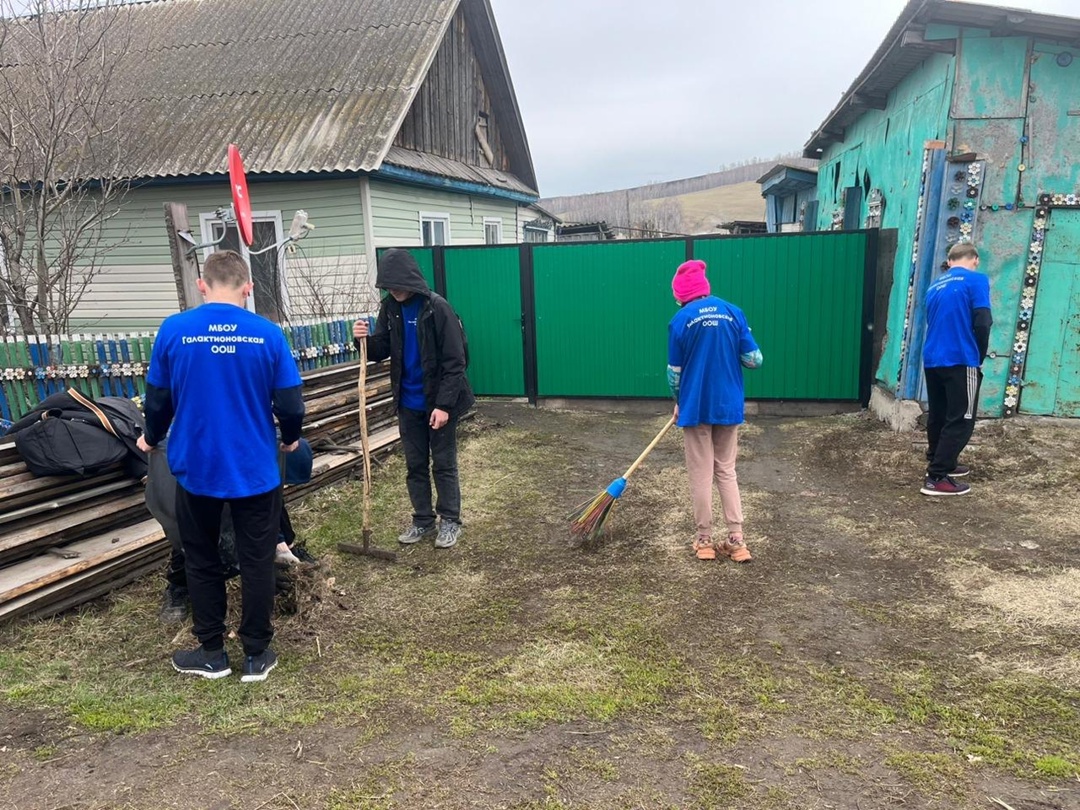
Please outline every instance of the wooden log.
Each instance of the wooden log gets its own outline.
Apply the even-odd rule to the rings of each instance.
[[[74,561],[47,555],[39,556],[0,570],[0,604],[87,570],[107,561],[124,556],[163,538],[165,534],[156,520],[148,520],[132,526],[77,542],[65,548],[80,555]]]
[[[170,549],[167,541],[161,540],[129,555],[109,561],[0,605],[0,623],[24,616],[39,618],[53,615],[109,593],[146,575],[160,570],[162,563],[169,557]]]
[[[16,529],[0,538],[0,565],[6,565],[16,560],[25,558],[44,548],[63,545],[115,527],[120,527],[150,517],[146,508],[144,493],[141,489],[136,492],[116,497],[111,493],[67,513],[45,521],[30,525],[19,524]]]

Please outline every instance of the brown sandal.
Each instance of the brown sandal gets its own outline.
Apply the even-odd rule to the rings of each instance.
[[[752,560],[751,554],[742,537],[737,537],[731,536],[722,545],[720,550],[726,556],[733,561],[739,563],[746,563]]]
[[[702,560],[715,560],[716,556],[716,548],[711,538],[699,536],[694,539],[693,548],[697,559]]]

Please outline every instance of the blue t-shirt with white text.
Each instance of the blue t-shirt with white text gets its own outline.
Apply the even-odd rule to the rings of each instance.
[[[923,367],[934,368],[957,366],[978,367],[982,362],[974,331],[974,309],[990,308],[990,290],[988,277],[976,271],[960,267],[952,267],[929,286],[926,295],[926,312],[927,328],[923,351]]]
[[[280,487],[279,446],[272,410],[273,391],[302,385],[298,370],[281,328],[260,316],[232,304],[208,303],[165,319],[154,342],[147,383],[170,391],[175,413],[167,448],[169,466],[180,484],[191,494],[224,499],[251,497]]]
[[[422,295],[414,295],[401,305],[404,329],[403,342],[403,356],[400,386],[401,405],[411,410],[422,411],[426,410],[426,405],[423,388],[423,371],[417,324],[423,301]]]
[[[740,356],[759,350],[743,312],[732,304],[710,295],[690,302],[680,308],[669,324],[668,365],[681,369],[678,398],[680,427],[690,427],[702,424],[719,425],[735,425],[744,422],[744,396],[743,373]]]

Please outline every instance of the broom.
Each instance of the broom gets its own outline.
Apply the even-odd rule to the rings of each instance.
[[[584,503],[570,514],[571,523],[570,528],[571,535],[590,541],[600,536],[607,518],[617,500],[623,493],[627,485],[627,480],[642,463],[651,451],[655,448],[675,422],[674,414],[648,446],[620,478],[616,479],[603,491],[594,498]]]

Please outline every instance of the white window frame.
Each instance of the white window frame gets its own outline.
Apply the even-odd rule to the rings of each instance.
[[[424,222],[442,222],[444,226],[445,240],[445,245],[451,245],[451,239],[450,214],[447,212],[430,212],[420,211],[418,215],[420,242],[421,246],[428,246],[424,244]]]
[[[553,241],[551,238],[552,233],[551,229],[530,225],[524,225],[522,237],[524,242],[531,242],[527,237],[527,233],[544,234],[544,239],[540,241],[534,241],[531,243],[538,244],[547,243]]]
[[[273,222],[275,227],[275,243],[280,244],[284,238],[283,224],[280,210],[275,211],[252,211],[252,222]],[[291,309],[287,281],[286,252],[279,248],[278,255],[281,303],[285,310],[283,314],[287,316]],[[214,212],[200,213],[201,242],[205,244],[214,239],[213,224],[225,224]],[[240,243],[241,254],[249,266],[249,281],[251,280],[250,269],[250,251],[241,238]],[[255,296],[251,295],[246,301],[246,309],[256,313]],[[208,245],[203,251],[204,261],[217,250],[217,245]]]
[[[500,217],[483,217],[484,235],[484,240],[485,244],[503,244],[503,219]],[[498,233],[497,241],[493,242],[488,242],[487,237],[487,229],[489,225],[496,225]]]

